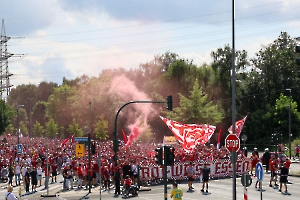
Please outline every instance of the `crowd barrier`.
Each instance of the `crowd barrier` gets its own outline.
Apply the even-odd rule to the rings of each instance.
[[[200,178],[201,171],[204,167],[204,163],[206,163],[208,168],[210,168],[210,178],[224,178],[230,176],[232,176],[233,172],[233,167],[232,163],[230,159],[217,159],[219,160],[214,160],[206,162],[207,161],[199,161],[193,162],[193,167],[194,165],[196,171],[195,178]],[[163,167],[155,164],[151,164],[147,165],[141,164],[140,167],[140,176],[141,180],[146,181],[144,180],[163,179]],[[175,163],[174,166],[167,166],[167,178],[175,180],[183,180],[187,179],[187,168],[189,165],[189,163]],[[250,170],[251,161],[247,158],[243,159],[237,159],[236,166],[236,175],[240,175]]]

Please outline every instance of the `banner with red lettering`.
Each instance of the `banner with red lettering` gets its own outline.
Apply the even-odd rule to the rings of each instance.
[[[211,178],[222,178],[232,176],[233,172],[233,167],[232,162],[228,159],[218,159],[211,162],[193,162],[195,169],[196,173],[195,178],[199,178],[201,171],[204,167],[204,163],[207,163],[207,167],[209,167],[211,172],[210,175]],[[163,179],[163,167],[155,164],[147,165],[141,164],[140,175],[141,180],[146,181],[156,179]],[[189,166],[189,162],[187,163],[177,163],[173,166],[167,166],[167,178],[177,180],[183,180],[187,179],[187,167]],[[247,159],[238,159],[236,163],[236,171],[237,175],[241,175],[246,172],[250,171],[250,159],[246,158]]]
[[[216,128],[215,126],[204,124],[200,125],[194,124],[185,124],[168,119],[160,116],[161,118],[166,124],[173,133],[175,137],[181,145],[184,150],[189,151],[193,150],[198,144],[202,144],[202,145],[206,144],[213,134]]]

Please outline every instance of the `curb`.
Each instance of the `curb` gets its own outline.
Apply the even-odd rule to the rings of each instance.
[[[140,187],[139,189],[139,193],[141,191],[151,191],[151,188],[147,187]]]

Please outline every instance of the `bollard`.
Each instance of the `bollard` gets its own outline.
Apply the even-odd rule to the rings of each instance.
[[[247,191],[247,187],[245,187],[244,192],[244,200],[248,200]]]

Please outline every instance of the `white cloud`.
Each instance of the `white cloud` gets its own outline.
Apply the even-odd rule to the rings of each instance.
[[[130,0],[126,1],[112,0],[108,1],[88,0],[84,1],[58,0],[47,0],[41,1],[29,0],[17,1],[8,1],[0,9],[1,16],[5,19],[6,30],[8,36],[25,36],[24,40],[16,41],[10,40],[9,47],[9,52],[17,54],[29,54],[19,60],[13,59],[9,65],[10,71],[17,75],[11,79],[14,85],[30,82],[38,83],[43,80],[61,83],[63,75],[69,79],[85,74],[91,76],[96,76],[104,69],[122,67],[126,69],[137,68],[140,64],[152,60],[155,55],[164,53],[168,51],[179,54],[181,58],[194,59],[193,64],[211,63],[210,51],[232,44],[231,33],[231,4],[223,0],[217,0],[213,2],[196,0],[172,0],[162,1],[158,0],[146,1]],[[281,31],[287,31],[292,37],[299,36],[299,12],[300,2],[293,0],[254,0],[252,1],[236,1],[236,49],[241,50],[245,49],[252,58],[260,49],[261,44],[266,45],[275,40]]]

